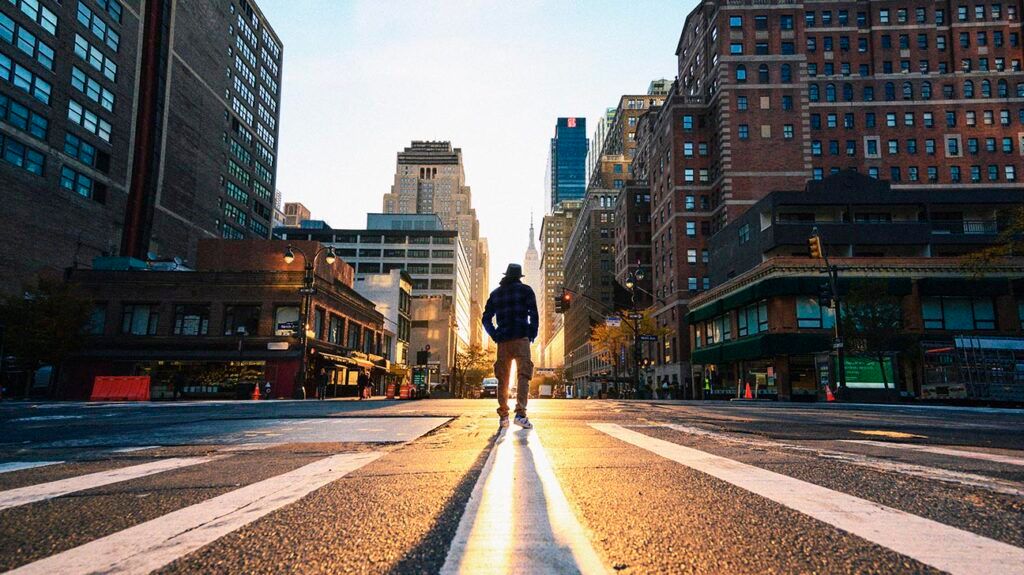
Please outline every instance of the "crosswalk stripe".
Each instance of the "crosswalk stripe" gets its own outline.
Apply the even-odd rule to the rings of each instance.
[[[675,424],[665,424],[664,427],[690,434],[751,446],[770,449],[783,449],[810,454],[816,457],[826,458],[878,471],[901,474],[981,489],[1016,497],[1024,497],[1024,485],[1018,482],[1000,479],[977,474],[871,457],[863,454],[812,447],[788,443],[722,434],[695,427]]]
[[[575,517],[555,475],[548,457],[534,431],[505,432],[499,437],[486,462],[465,509],[441,571],[443,575],[466,574],[545,573],[607,573],[583,528]]]
[[[636,432],[615,424],[590,423],[592,427],[613,437],[729,483],[847,532],[936,568],[958,575],[986,573],[1020,573],[1024,560],[1023,549],[879,504],[760,468]]]
[[[276,510],[295,502],[316,490],[379,458],[385,452],[339,453],[294,470],[238,489],[195,505],[190,506],[16,569],[8,573],[46,575],[57,573],[77,574],[92,573],[117,574],[144,574],[160,568]]]
[[[1024,466],[1024,458],[992,453],[963,450],[931,445],[887,442],[867,440],[839,440],[844,443],[856,444],[895,449],[900,449],[974,459],[1019,466]]]
[[[41,467],[63,463],[63,461],[35,461],[31,462],[12,462],[0,464],[0,473],[5,473]]]
[[[6,509],[58,497],[85,490],[135,479],[167,471],[210,462],[223,456],[213,456],[209,457],[189,457],[165,459],[138,465],[113,469],[55,481],[8,490],[0,492],[0,510]]]

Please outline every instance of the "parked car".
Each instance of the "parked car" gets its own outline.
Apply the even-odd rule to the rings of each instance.
[[[499,382],[497,378],[484,378],[482,384],[480,398],[492,397],[497,398],[497,391]]]

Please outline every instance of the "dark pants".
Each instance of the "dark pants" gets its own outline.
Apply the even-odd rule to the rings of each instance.
[[[499,381],[497,393],[499,405],[497,412],[501,418],[509,416],[508,397],[509,381],[512,361],[515,360],[517,367],[517,380],[515,412],[517,416],[526,416],[529,388],[529,382],[533,374],[533,364],[530,352],[530,342],[528,337],[497,343],[497,357],[494,367],[495,376]]]

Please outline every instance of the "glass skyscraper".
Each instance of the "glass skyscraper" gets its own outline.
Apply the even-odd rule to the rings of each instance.
[[[584,197],[586,185],[586,160],[588,149],[588,141],[586,133],[586,119],[582,117],[557,118],[555,137],[551,139],[549,164],[550,168],[550,183],[547,192],[550,199],[549,209],[564,200],[578,200]]]

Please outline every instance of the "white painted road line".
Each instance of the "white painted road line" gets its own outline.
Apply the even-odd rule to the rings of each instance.
[[[608,573],[592,546],[586,532],[577,520],[555,476],[549,459],[534,431],[507,431],[498,438],[474,487],[441,571],[443,575],[465,574]]]
[[[1019,466],[1024,466],[1024,458],[992,453],[962,450],[932,445],[899,443],[864,440],[840,440],[840,442],[895,449],[900,449],[981,460]]]
[[[773,450],[783,449],[805,453],[816,457],[839,461],[882,472],[895,473],[976,488],[1011,496],[1024,498],[1024,487],[1021,483],[987,476],[872,457],[856,453],[818,448],[783,442],[751,438],[713,432],[695,427],[667,423],[664,427],[694,435],[714,438],[719,440]]]
[[[130,453],[147,450],[159,448],[161,446],[155,445],[149,445],[147,446],[136,446],[113,449],[111,453]]]
[[[11,472],[63,463],[63,461],[36,461],[32,462],[12,462],[0,464],[0,473],[4,473]]]
[[[138,465],[113,469],[65,479],[3,491],[0,491],[0,510],[6,509],[62,496],[81,491],[139,478],[167,471],[209,462],[225,456],[213,456],[209,457],[194,457],[165,459]]]
[[[385,452],[340,453],[292,471],[267,479],[96,540],[44,559],[29,564],[8,573],[41,575],[98,573],[111,574],[147,574],[263,517],[276,510],[296,502],[310,493],[379,458]]]
[[[871,542],[955,575],[1024,573],[1024,549],[994,540],[879,504],[760,468],[639,433],[614,424],[591,423],[592,427],[611,436],[736,486]]]

